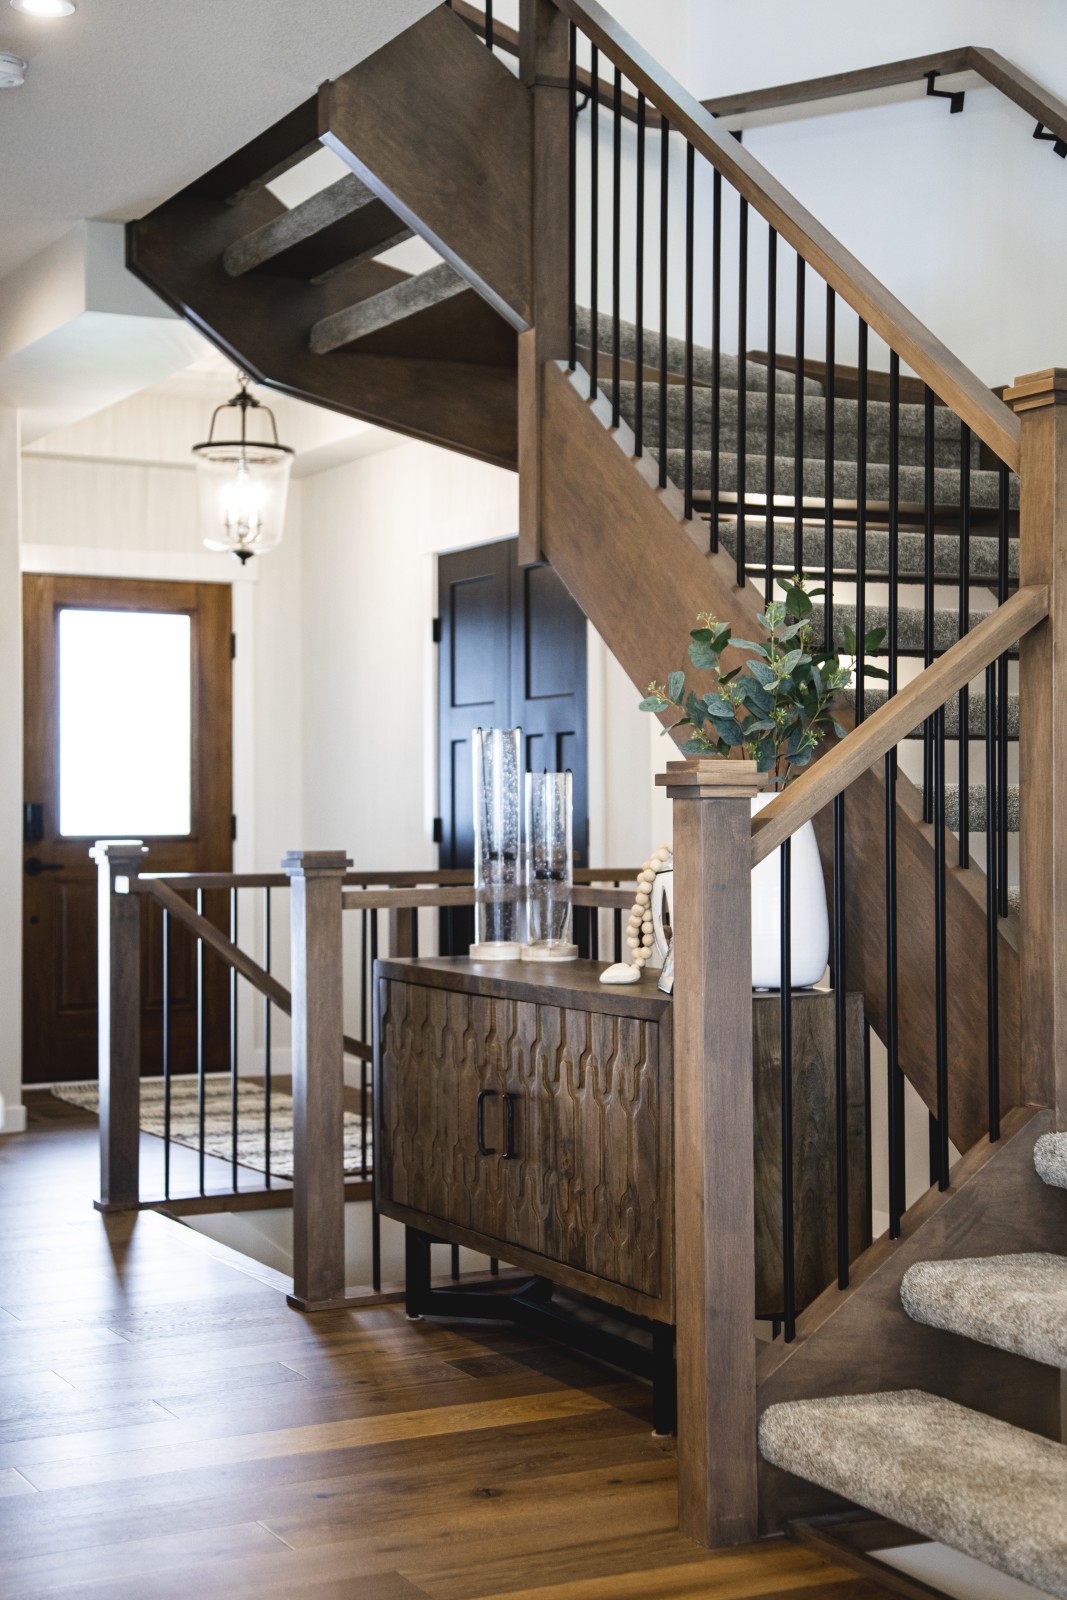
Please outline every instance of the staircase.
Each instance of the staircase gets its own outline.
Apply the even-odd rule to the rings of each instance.
[[[1047,1185],[1067,1186],[1067,1072],[1057,975],[1067,961],[1060,813],[1046,780],[1058,767],[1055,551],[1067,546],[1067,445],[1057,424],[1067,383],[1056,373],[1021,381],[1005,406],[631,42],[594,0],[525,0],[519,41],[453,0],[128,230],[130,267],[262,383],[520,473],[522,558],[550,561],[638,687],[679,664],[697,611],[710,610],[747,639],[777,579],[799,571],[824,592],[812,617],[817,638],[884,627],[885,686],[858,685],[840,714],[848,735],[749,824],[748,802],[700,777],[675,792],[679,882],[714,885],[722,937],[696,912],[678,951],[675,1057],[680,1445],[680,1526],[703,1543],[726,1544],[850,1502],[872,1506],[1064,1595],[1062,1531],[1050,1522],[1049,1496],[1064,1486],[1057,1408],[1067,1224]],[[755,1359],[745,1241],[753,1193],[748,938],[749,871],[809,819],[815,824],[834,916],[834,988],[863,993],[867,1021],[887,1049],[890,1228],[799,1317],[789,1303],[790,1266],[783,1256],[784,1331]],[[902,1124],[906,1081],[931,1111],[931,1189],[906,1206]],[[287,211],[268,184],[322,144],[345,162],[333,186]],[[437,266],[408,276],[379,258],[413,233],[437,250]],[[635,266],[640,323],[619,289],[624,254]],[[1020,1486],[996,1505],[992,1451]],[[681,258],[685,304],[668,306],[669,267]],[[723,998],[709,1014],[684,1000],[712,983]],[[694,214],[711,229],[711,256],[694,254]],[[704,808],[702,832],[681,827],[682,802]],[[624,140],[637,190],[621,207]],[[780,338],[788,285],[794,331],[790,351]],[[786,1177],[782,1237],[795,1226]],[[758,243],[761,301],[748,290]]]

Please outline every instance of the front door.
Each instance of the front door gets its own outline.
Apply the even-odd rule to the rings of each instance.
[[[24,578],[25,720],[24,892],[24,1081],[29,1084],[92,1078],[97,1072],[96,870],[88,851],[98,838],[138,838],[147,843],[146,872],[229,871],[232,867],[232,692],[230,587],[222,585],[29,575]],[[196,1004],[193,941],[178,929],[172,931],[170,978],[172,1060],[176,1071],[195,1064]],[[142,906],[143,1070],[161,1070],[162,918],[156,906]],[[205,960],[203,993],[205,1066],[225,1064],[227,976],[219,960]],[[225,910],[209,898],[204,910],[224,923]]]

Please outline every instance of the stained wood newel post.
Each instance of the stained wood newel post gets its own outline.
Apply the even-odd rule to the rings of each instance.
[[[753,762],[706,760],[673,763],[657,780],[672,799],[675,870],[674,1095],[675,1141],[675,1254],[678,1384],[679,1527],[691,1538],[711,1547],[747,1541],[757,1535],[754,1203],[751,960],[751,798],[764,786]]]
[[[565,358],[569,350],[569,270],[570,226],[567,193],[569,149],[569,24],[552,0],[520,0],[520,79],[530,92],[532,126],[531,205],[531,271],[533,326],[518,337],[518,365],[519,562],[525,565],[541,560],[541,388],[544,363]]]
[[[322,1309],[345,1298],[343,1101],[343,1001],[342,896],[344,872],[351,864],[343,852],[298,851],[287,854],[281,865],[291,881],[292,1076],[294,1157],[293,1194],[293,1291],[289,1303],[304,1311]]]
[[[1021,639],[1019,664],[1020,908],[1023,927],[1022,970],[1022,1100],[1057,1107],[1058,1126],[1067,1128],[1067,788],[1063,785],[1067,767],[1067,369],[1052,369],[1021,377],[1004,395],[1021,422],[1019,562],[1021,583],[1049,585],[1048,619]]]
[[[99,1126],[101,1172],[99,1210],[127,1210],[139,1203],[139,1167],[142,986],[141,981],[141,898],[133,886],[147,850],[138,840],[99,841],[89,853],[98,868],[98,1036]]]

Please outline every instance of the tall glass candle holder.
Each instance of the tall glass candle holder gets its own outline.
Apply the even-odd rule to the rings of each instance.
[[[528,943],[523,953],[527,959],[574,960],[578,949],[572,941],[573,825],[572,773],[527,773],[525,804],[526,821],[525,836]]]
[[[520,844],[520,817],[521,729],[476,729],[472,733],[474,817],[475,941],[470,954],[483,959],[519,959],[523,934],[522,863]]]

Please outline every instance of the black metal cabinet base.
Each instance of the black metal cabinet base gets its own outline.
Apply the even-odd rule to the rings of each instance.
[[[582,1320],[553,1303],[554,1287],[548,1279],[536,1275],[508,1291],[497,1278],[461,1288],[432,1288],[431,1245],[443,1242],[411,1226],[406,1227],[406,1309],[409,1317],[450,1317],[507,1322],[536,1335],[562,1344],[650,1382],[653,1389],[653,1429],[658,1436],[675,1433],[677,1421],[676,1379],[674,1351],[675,1331],[672,1325],[653,1321],[610,1306],[612,1319],[651,1337],[651,1347],[638,1340]]]

